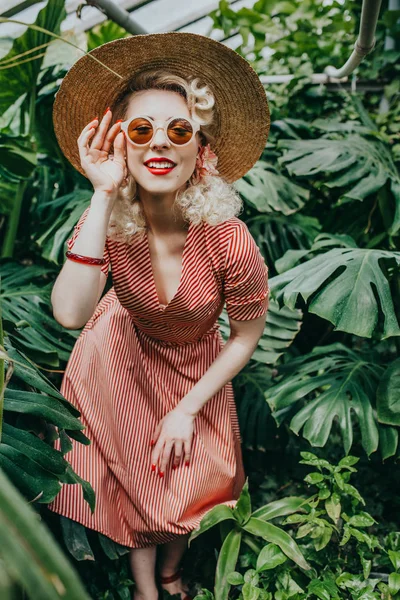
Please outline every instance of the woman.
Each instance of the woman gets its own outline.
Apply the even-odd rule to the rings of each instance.
[[[220,502],[234,507],[244,482],[239,430],[231,380],[249,361],[264,328],[268,302],[267,267],[245,224],[237,216],[241,207],[240,198],[228,181],[238,179],[255,163],[265,144],[270,119],[264,91],[256,75],[245,60],[224,45],[199,35],[170,33],[137,36],[108,43],[95,50],[96,62],[88,55],[79,60],[67,74],[56,97],[54,112],[55,129],[61,148],[73,165],[91,181],[95,192],[67,244],[67,260],[54,285],[52,303],[55,318],[68,329],[84,327],[69,359],[60,392],[79,409],[91,446],[75,444],[70,461],[76,473],[91,483],[96,493],[96,509],[92,515],[79,486],[65,485],[49,508],[132,548],[130,556],[135,586],[134,600],[152,600],[158,597],[157,580],[164,589],[188,599],[179,567],[189,537],[207,511]],[[232,335],[224,347],[217,321],[226,301]],[[87,120],[108,96],[111,102],[101,119]],[[111,265],[114,285],[99,303]],[[78,157],[74,146],[74,133],[79,126]],[[254,128],[250,118],[258,118]],[[212,152],[210,139],[218,153]]]

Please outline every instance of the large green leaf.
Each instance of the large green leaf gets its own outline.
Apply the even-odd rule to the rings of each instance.
[[[400,358],[399,358],[393,362],[384,373],[377,390],[377,409],[379,422],[391,425],[400,425]]]
[[[39,503],[49,503],[54,499],[61,489],[61,485],[59,477],[40,467],[38,463],[30,459],[26,454],[21,452],[14,447],[8,445],[2,441],[0,444],[0,466],[7,474],[10,479],[26,497],[28,501],[32,501],[35,497]]]
[[[28,179],[37,165],[37,157],[33,147],[32,142],[29,136],[6,135],[5,133],[0,131],[0,176],[10,183],[16,183],[22,179]]]
[[[6,69],[0,70],[0,87],[2,91],[0,98],[0,115],[4,113],[19,97],[34,90],[43,60],[44,48],[32,50],[49,42],[54,38],[43,32],[28,28],[25,32],[15,40],[11,49],[7,55],[3,57],[1,61],[9,61],[8,66],[15,63],[10,60],[20,54],[33,50],[28,55],[31,60]],[[34,24],[59,35],[60,25],[66,15],[64,0],[49,0],[47,4],[38,14]],[[17,63],[27,57],[15,58]]]
[[[230,573],[235,570],[239,554],[242,532],[236,529],[232,529],[226,537],[222,545],[218,558],[215,577],[215,583],[214,592],[215,600],[228,600],[230,585],[227,578]]]
[[[243,527],[244,530],[254,535],[259,536],[269,542],[278,545],[284,554],[290,558],[303,569],[308,570],[312,567],[308,564],[294,539],[286,532],[282,529],[272,524],[257,518],[252,517]]]
[[[269,214],[259,215],[246,221],[248,227],[266,261],[269,266],[270,276],[277,260],[281,258],[287,251],[295,249],[308,249],[320,231],[321,227],[319,222],[316,218],[307,216],[299,213],[295,213],[289,217],[273,214]]]
[[[262,451],[275,450],[277,442],[276,437],[279,433],[275,422],[271,415],[270,409],[268,405],[265,401],[264,392],[271,385],[272,369],[268,368],[263,363],[250,363],[234,378],[233,383],[240,427],[241,434],[244,447],[252,450],[257,449]]]
[[[324,176],[324,185],[330,188],[344,188],[339,203],[357,200],[362,201],[368,196],[380,190],[389,178],[391,182],[391,188],[396,207],[390,232],[393,236],[400,227],[400,198],[397,192],[400,187],[400,177],[389,150],[383,143],[376,140],[370,140],[360,135],[355,134],[333,140],[325,137],[311,140],[279,140],[278,147],[288,150],[285,154],[279,158],[279,162],[286,165],[289,172],[298,177],[309,177]]]
[[[335,248],[270,279],[270,289],[276,299],[285,303],[288,307],[293,309],[299,296],[308,301],[309,311],[333,323],[336,330],[344,331],[363,337],[371,338],[374,334],[384,338],[400,334],[400,328],[396,315],[389,283],[390,276],[400,266],[400,252],[393,252],[355,248]]]
[[[353,417],[357,419],[361,435],[361,442],[368,455],[377,450],[379,442],[379,425],[373,408],[377,385],[382,372],[381,367],[340,344],[334,344],[329,346],[315,348],[311,353],[297,358],[279,368],[279,382],[266,391],[265,396],[275,418],[279,424],[296,409],[296,414],[291,418],[290,427],[297,435],[303,428],[303,436],[314,446],[324,446],[330,434],[334,420],[336,419],[342,435],[345,452],[348,453],[353,443]],[[297,403],[301,400],[308,400],[300,409]]]
[[[38,416],[59,427],[72,430],[81,430],[85,428],[83,424],[75,418],[63,404],[50,397],[44,395],[26,391],[17,390],[6,388],[4,404],[4,410],[12,412],[32,414]]]
[[[277,500],[273,501],[262,507],[261,507],[252,513],[252,517],[264,520],[270,520],[279,517],[288,515],[299,511],[306,512],[308,507],[307,500],[301,497],[290,496]]]
[[[278,303],[272,299],[270,299],[264,331],[251,358],[256,361],[266,364],[275,364],[278,359],[291,344],[296,336],[300,329],[302,314],[299,309],[290,309],[287,307],[279,307]],[[218,320],[222,337],[226,341],[230,336],[229,320],[225,307]]]
[[[29,594],[29,598],[33,600],[55,600],[59,599],[68,600],[90,600],[75,571],[68,560],[64,556],[46,526],[38,519],[35,511],[29,506],[0,469],[0,558],[13,580],[18,581]]]
[[[280,173],[276,167],[264,161],[259,160],[256,164],[246,175],[235,183],[235,187],[241,194],[249,205],[251,205],[261,213],[266,213],[277,212],[287,216],[301,209],[309,198],[309,191],[297,185],[291,180]]]
[[[65,242],[72,234],[74,227],[82,214],[89,204],[92,196],[92,191],[79,188],[70,193],[55,199],[51,198],[48,203],[42,203],[41,208],[43,215],[43,225],[37,235],[35,241],[41,249],[42,257],[48,261],[59,265],[63,263],[64,259]]]
[[[218,504],[207,512],[203,517],[199,525],[190,535],[188,545],[197,537],[206,531],[218,524],[226,520],[236,520],[232,509],[226,505],[222,504]]]
[[[56,367],[60,367],[60,360],[67,362],[74,342],[78,336],[80,332],[72,332],[62,327],[54,318],[49,309],[50,301],[50,288],[47,280],[54,275],[52,268],[36,265],[22,265],[15,261],[7,259],[0,262],[1,272],[1,281],[0,300],[2,304],[5,331],[9,336],[14,346],[21,350],[36,362]],[[43,285],[39,286],[42,280]]]

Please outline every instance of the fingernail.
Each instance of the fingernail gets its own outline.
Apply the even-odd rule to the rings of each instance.
[[[92,120],[98,120],[98,116],[97,116]]]
[[[110,110],[110,107],[107,107],[106,111],[104,112],[103,116],[107,114],[106,113]]]
[[[189,464],[188,460],[186,463],[185,461],[185,466],[188,467],[189,467],[190,462]]]
[[[154,472],[156,470],[156,466],[157,465],[153,464],[151,466],[152,471]]]
[[[153,440],[151,440],[150,443],[150,445],[154,445],[155,441]]]
[[[119,119],[114,123],[119,123],[123,121],[123,119]]]
[[[161,478],[164,477],[164,473],[160,471],[159,474],[159,475]]]
[[[173,465],[172,468],[174,470],[178,467],[175,465]]]

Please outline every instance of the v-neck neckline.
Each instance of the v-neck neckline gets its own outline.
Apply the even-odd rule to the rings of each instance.
[[[158,309],[163,312],[167,310],[175,300],[180,292],[182,287],[185,274],[185,266],[188,244],[188,243],[192,228],[192,222],[190,220],[185,241],[181,259],[182,263],[181,266],[181,271],[180,280],[177,288],[171,300],[165,305],[160,303],[157,290],[156,288],[153,267],[151,259],[150,247],[147,232],[147,230],[144,235],[150,272],[151,276],[152,285],[154,298]]]

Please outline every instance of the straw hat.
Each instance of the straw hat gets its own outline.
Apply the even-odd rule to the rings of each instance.
[[[202,35],[182,32],[167,32],[169,33],[142,34],[120,39],[101,45],[79,59],[71,68],[63,80],[55,98],[53,109],[53,121],[58,142],[65,156],[79,172],[85,175],[80,163],[77,140],[84,126],[97,115],[102,115],[108,106],[112,105],[134,74],[139,71],[156,68],[164,68],[182,77],[199,77],[201,85],[208,84],[215,98],[215,120],[210,128],[216,142],[211,145],[218,158],[218,172],[230,183],[242,177],[258,160],[266,144],[270,125],[270,115],[265,91],[259,77],[247,61],[236,52],[221,43]]]

